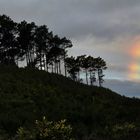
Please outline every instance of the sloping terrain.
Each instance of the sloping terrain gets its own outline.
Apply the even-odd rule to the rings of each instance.
[[[140,139],[140,100],[133,98],[133,99],[122,96],[108,89],[90,86],[85,85],[83,84],[77,83],[61,75],[54,74],[50,74],[46,72],[33,69],[21,68],[20,69],[12,66],[2,66],[1,64],[0,69],[0,133],[1,137],[7,136],[11,136],[15,135],[17,130],[20,126],[31,127],[33,126],[35,120],[43,117],[41,116],[47,116],[48,119],[52,120],[56,120],[67,119],[68,123],[73,127],[73,134],[75,138],[80,140],[82,139],[86,140],[93,139],[97,140],[104,139],[121,139],[123,140],[128,139],[132,140],[133,138],[136,140]]]

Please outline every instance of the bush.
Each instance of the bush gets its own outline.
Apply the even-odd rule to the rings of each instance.
[[[73,140],[71,136],[72,136],[72,129],[70,125],[66,125],[66,120],[62,120],[57,122],[49,121],[45,118],[47,117],[43,117],[42,121],[40,121],[36,120],[35,125],[35,127],[29,130],[25,128],[20,127],[18,130],[17,135],[17,140]]]

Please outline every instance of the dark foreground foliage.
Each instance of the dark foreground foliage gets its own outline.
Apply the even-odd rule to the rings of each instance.
[[[68,123],[72,126],[73,130],[73,135],[76,140],[140,140],[140,100],[135,98],[131,99],[117,94],[108,89],[91,86],[89,86],[75,82],[63,76],[55,74],[50,74],[46,72],[33,69],[25,68],[19,68],[12,66],[7,66],[1,65],[0,68],[0,139],[3,140],[11,139],[13,137],[17,134],[17,130],[21,127],[31,130],[34,126],[35,120],[41,120],[43,116],[47,116],[48,120],[58,121],[61,120],[66,119]]]
[[[21,127],[18,129],[17,134],[13,139],[18,140],[74,140],[71,135],[72,130],[71,126],[66,124],[66,120],[62,120],[57,122],[50,121],[49,122],[45,116],[44,116],[42,120],[40,121],[36,120],[35,125],[32,129],[28,129]]]

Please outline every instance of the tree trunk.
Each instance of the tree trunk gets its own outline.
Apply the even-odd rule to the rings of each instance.
[[[27,67],[29,64],[27,52],[26,54],[26,63]]]
[[[80,71],[78,71],[78,80],[80,83]]]
[[[57,59],[56,65],[57,75],[59,72],[58,61]]]
[[[86,82],[88,86],[88,77],[87,68],[86,70]]]
[[[101,84],[100,73],[100,69],[98,69],[98,77],[99,87],[103,86]]]
[[[53,61],[52,63],[52,74],[53,72]]]
[[[92,80],[91,69],[90,72],[90,85],[92,85]]]
[[[59,74],[61,74],[61,62],[60,59],[58,65],[59,63]]]
[[[65,77],[67,77],[67,68],[65,62],[66,55],[64,53],[64,65]]]
[[[40,57],[39,55],[40,59],[39,62],[40,60],[40,68],[42,71],[42,55],[40,51]]]

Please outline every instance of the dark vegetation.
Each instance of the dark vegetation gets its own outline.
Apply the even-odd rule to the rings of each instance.
[[[89,86],[75,82],[72,80],[56,74],[51,74],[44,71],[41,71],[29,68],[20,68],[9,66],[0,66],[0,137],[11,137],[15,135],[18,128],[23,127],[29,129],[33,128],[35,120],[41,120],[43,116],[47,116],[48,120],[58,121],[61,120],[66,119],[68,124],[72,125],[73,131],[73,135],[76,140],[88,140],[93,139],[98,140],[102,139],[109,140],[126,140],[140,139],[140,100],[133,98],[133,99],[124,97],[117,94],[108,89],[93,86]]]
[[[91,56],[82,55],[77,57],[78,58],[72,57],[68,57],[67,53],[68,49],[72,47],[72,42],[68,39],[65,37],[61,38],[57,35],[53,35],[53,31],[51,33],[46,25],[38,26],[33,22],[31,23],[25,22],[27,21],[22,21],[21,23],[17,23],[12,20],[12,19],[5,15],[1,15],[3,16],[0,16],[0,64],[10,65],[14,65],[18,66],[21,61],[25,63],[27,67],[41,69],[39,70],[44,70],[48,72],[60,74],[62,74],[62,67],[64,70],[64,75],[67,76],[68,71],[69,75],[73,80],[81,82],[82,80],[80,77],[80,73],[86,72],[86,82],[88,85],[90,79],[90,84],[92,85],[96,82],[96,78],[95,73],[97,73],[98,80],[99,84],[99,86],[102,86],[103,80],[104,75],[103,72],[107,67],[106,68],[106,63],[103,59],[99,57],[95,58]],[[62,66],[63,63],[63,68]]]
[[[103,72],[106,68],[106,63],[102,58],[83,55],[75,57],[67,57],[67,49],[73,46],[72,45],[71,41],[65,38],[61,38],[48,31],[48,29],[45,25],[41,26],[38,26],[33,23],[28,23],[25,21],[18,23],[13,22],[9,17],[4,15],[0,17],[0,140],[71,140],[72,137],[77,140],[140,140],[140,100],[135,98],[131,99],[120,95],[108,89],[101,87],[103,82]],[[88,85],[81,83],[81,78],[80,76],[81,72],[85,72],[85,78]],[[17,68],[22,61],[27,64],[25,68]],[[94,84],[98,79],[100,88],[93,85]],[[62,75],[62,68],[64,68],[64,76]],[[47,120],[42,116],[46,116],[48,120]]]

